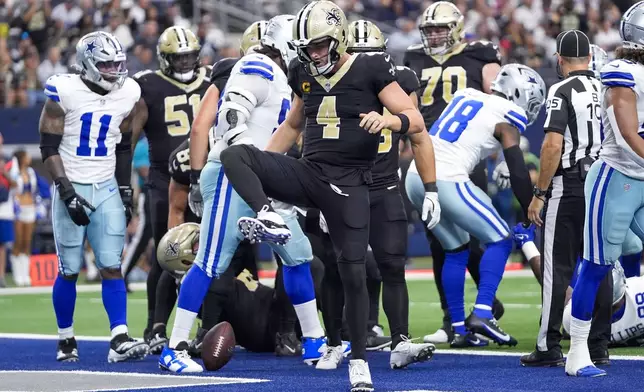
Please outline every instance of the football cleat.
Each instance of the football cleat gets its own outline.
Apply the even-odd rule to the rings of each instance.
[[[500,320],[503,316],[505,311],[503,303],[495,297],[493,303],[492,308],[492,312],[493,316],[497,321]]]
[[[264,206],[261,211],[257,213],[257,218],[245,217],[240,218],[237,223],[238,228],[242,235],[252,243],[261,242],[271,242],[283,245],[286,244],[291,237],[291,232],[280,215],[273,211],[269,211],[269,206]]]
[[[391,345],[392,339],[388,336],[377,335],[379,334],[373,330],[367,331],[366,351],[376,351],[381,350]]]
[[[335,370],[342,362],[344,349],[342,344],[339,346],[326,346],[326,350],[316,365],[316,369],[325,370]]]
[[[480,318],[473,313],[465,320],[466,327],[473,333],[482,335],[496,342],[497,344],[502,345],[516,346],[518,342],[515,338],[503,331],[498,324],[497,320],[493,318],[489,319]]]
[[[293,332],[281,334],[278,332],[276,335],[276,339],[275,352],[277,356],[298,356],[302,354],[302,345],[301,341],[297,337],[297,335]]]
[[[431,343],[435,344],[448,343],[450,338],[448,334],[443,328],[439,328],[437,331],[432,334],[426,335],[422,338],[425,343]]]
[[[110,343],[110,349],[108,355],[108,362],[112,363],[125,361],[130,359],[134,360],[143,359],[149,352],[149,347],[143,340],[133,339],[126,333],[115,336]]]
[[[314,338],[304,337],[302,345],[302,357],[304,362],[308,365],[313,365],[320,359],[322,355],[325,351],[326,341],[326,337]]]
[[[191,358],[188,352],[188,344],[185,342],[180,342],[174,350],[165,345],[159,359],[159,366],[162,370],[166,370],[175,373],[198,373],[203,372],[203,367],[192,359]]]
[[[402,336],[403,340],[391,351],[390,358],[390,365],[392,369],[400,369],[404,368],[410,364],[419,362],[423,362],[431,359],[436,348],[432,343],[412,343],[406,336]]]
[[[479,347],[483,347],[488,346],[489,342],[487,339],[483,339],[469,332],[465,335],[455,334],[453,339],[450,343],[450,348],[460,348]]]
[[[74,337],[58,341],[57,351],[57,355],[56,357],[57,361],[66,362],[75,362],[79,361],[78,351],[77,347],[77,343]]]
[[[188,348],[188,352],[191,357],[195,357],[199,358],[201,357],[202,347],[203,340],[208,330],[201,327],[199,327],[196,334],[195,338],[190,343]]]
[[[363,360],[359,359],[350,360],[349,367],[349,374],[351,386],[351,392],[372,392],[374,389],[369,368],[368,363]]]
[[[163,348],[168,342],[168,340],[164,325],[164,327],[153,330],[151,337],[147,343],[149,346],[149,350],[150,354],[158,355],[162,352]]]
[[[520,362],[522,366],[527,367],[555,367],[564,366],[565,363],[563,355],[560,350],[553,349],[545,352],[538,351],[536,350],[529,354],[520,357]]]

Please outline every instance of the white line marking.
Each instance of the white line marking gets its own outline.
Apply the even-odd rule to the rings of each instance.
[[[49,294],[53,291],[51,286],[45,286],[43,287],[24,287],[4,288],[0,289],[0,296],[26,294]],[[514,278],[533,277],[532,271],[525,269],[523,270],[519,270],[505,271],[503,278]],[[424,273],[408,273],[405,280],[412,281],[434,280],[434,276],[432,272],[428,272]],[[100,292],[102,289],[100,284],[77,284],[77,292]],[[146,291],[146,283],[141,282],[139,283],[132,283],[128,286],[134,291]],[[260,278],[260,283],[270,287],[272,287],[274,282],[274,278]],[[467,278],[471,279],[468,273]]]
[[[460,349],[456,350],[438,349],[435,352],[439,354],[460,355],[496,356],[520,357],[521,355],[530,354],[527,352],[522,353],[520,352],[494,351],[480,350],[466,350]],[[35,334],[13,333],[0,333],[0,339],[15,339],[38,340],[58,340],[58,335]],[[91,341],[108,342],[112,339],[108,336],[103,337],[99,336],[76,336],[76,341]],[[611,359],[620,360],[627,360],[644,361],[644,356],[613,355],[609,355]],[[136,373],[127,373],[131,375]]]

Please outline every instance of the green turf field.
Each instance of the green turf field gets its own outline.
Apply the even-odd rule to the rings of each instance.
[[[540,299],[540,289],[538,283],[531,277],[522,278],[508,277],[502,281],[498,296],[504,302],[506,311],[500,323],[503,328],[517,338],[519,343],[517,347],[511,348],[493,345],[488,349],[527,352],[533,349],[538,326]],[[56,325],[50,294],[0,295],[0,307],[2,311],[0,319],[0,333],[23,333],[56,334]],[[441,325],[442,315],[434,281],[408,281],[410,296],[410,331],[413,337],[420,337],[433,332]],[[77,335],[109,336],[108,321],[102,303],[100,291],[88,293],[79,293],[75,311],[75,331]],[[141,291],[129,295],[128,321],[132,335],[141,337],[147,317],[145,292]],[[466,285],[466,313],[472,308],[477,290],[470,279]],[[615,354],[630,355],[642,355],[642,348],[621,348],[611,351]],[[384,314],[381,310],[381,324],[387,325]]]

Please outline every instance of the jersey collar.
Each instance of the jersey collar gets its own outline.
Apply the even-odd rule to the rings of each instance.
[[[589,76],[594,77],[595,75],[594,71],[588,70],[575,70],[577,71],[572,71],[568,74],[568,78],[574,76]]]

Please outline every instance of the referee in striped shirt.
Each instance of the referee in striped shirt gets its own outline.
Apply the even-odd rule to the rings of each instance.
[[[544,126],[545,136],[541,151],[539,178],[534,188],[534,196],[528,210],[528,218],[542,229],[542,262],[541,271],[543,275],[541,319],[535,351],[520,358],[522,366],[563,366],[564,362],[560,342],[562,337],[560,333],[566,292],[579,256],[581,258],[585,210],[584,182],[587,171],[598,156],[601,144],[600,90],[601,84],[589,69],[590,55],[590,41],[582,31],[570,30],[561,33],[557,38],[558,72],[564,79],[550,88],[546,105],[547,117]],[[592,359],[601,365],[608,362],[607,346],[610,335],[610,282],[606,283],[599,293],[609,292],[607,311],[598,310],[607,316],[596,317],[589,339]],[[607,305],[599,299],[606,296],[600,293],[598,303],[603,309]]]

